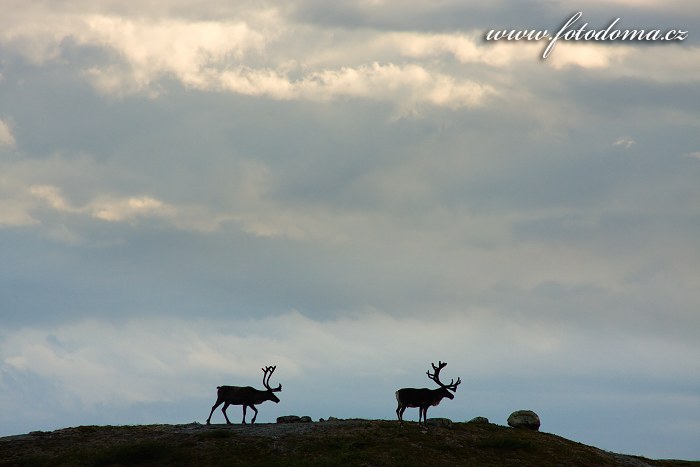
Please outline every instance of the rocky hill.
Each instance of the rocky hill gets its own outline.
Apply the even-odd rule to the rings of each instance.
[[[350,466],[418,465],[441,466],[475,465],[480,466],[700,466],[700,462],[649,459],[612,453],[571,441],[552,434],[517,429],[486,423],[456,423],[424,429],[413,422],[400,426],[396,421],[374,420],[335,420],[326,422],[241,425],[203,425],[196,423],[180,425],[106,426],[86,426],[0,438],[0,466],[194,466],[242,465],[259,466],[299,465],[304,466],[345,465]]]

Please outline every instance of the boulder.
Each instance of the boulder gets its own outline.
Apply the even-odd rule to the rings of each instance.
[[[475,423],[488,424],[489,422],[489,420],[485,417],[478,416],[470,420],[468,423]]]
[[[529,410],[521,410],[514,412],[508,417],[507,421],[508,425],[514,428],[528,429],[531,430],[538,431],[540,426],[540,419],[538,415],[534,412]]]
[[[311,416],[304,416],[288,415],[286,416],[282,416],[277,418],[277,423],[308,423],[312,422]]]

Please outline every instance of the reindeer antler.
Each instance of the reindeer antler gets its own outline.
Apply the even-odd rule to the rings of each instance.
[[[269,381],[271,376],[274,372],[277,366],[269,366],[262,368],[263,374],[264,372],[263,379],[263,384],[266,389],[272,392],[278,392],[283,389],[280,383],[277,388],[272,389],[269,385]]]
[[[450,383],[451,384],[446,385],[441,382],[439,378],[439,373],[448,363],[439,361],[437,368],[434,363],[431,363],[434,373],[430,375],[430,372],[426,372],[429,378],[442,387],[450,390],[456,393],[457,385],[461,384],[461,380],[458,376],[456,383],[453,378]]]

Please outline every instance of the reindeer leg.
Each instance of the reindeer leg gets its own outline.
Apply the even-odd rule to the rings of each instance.
[[[246,419],[246,410],[247,406],[245,404],[242,406],[243,416],[242,424],[246,424],[245,417]]]
[[[206,419],[206,424],[208,425],[210,424],[210,420],[214,411],[223,401],[224,400],[221,400],[217,399],[216,403],[213,405],[209,416],[207,420]]]
[[[225,418],[228,425],[232,425],[232,424],[228,418],[226,412],[226,410],[230,404],[231,403],[225,402],[223,407],[222,410],[223,413]]]
[[[251,424],[254,424],[258,413],[258,411],[254,405],[250,405],[250,407],[255,413],[255,414],[252,420],[251,419]]]
[[[406,407],[399,404],[399,405],[396,410],[396,411],[398,418],[399,421],[402,426],[403,422],[402,416],[406,408]]]

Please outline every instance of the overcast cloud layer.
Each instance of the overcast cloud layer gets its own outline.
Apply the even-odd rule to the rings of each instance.
[[[446,376],[463,378],[455,399],[430,411],[462,422],[481,415],[500,425],[514,409],[533,409],[542,417],[542,430],[606,449],[654,457],[700,459],[700,112],[700,7],[695,1],[465,2],[314,1],[273,3],[217,1],[37,1],[3,0],[0,26],[0,436],[84,424],[204,422],[220,384],[260,385],[260,366],[278,364],[273,383],[282,382],[281,404],[260,406],[260,422],[283,414],[394,419],[396,388],[430,386],[425,373],[432,361],[447,360]],[[672,44],[559,42],[545,61],[540,58],[546,43],[482,41],[488,29],[558,29],[576,10],[597,30],[620,16],[620,28],[687,29],[688,39]]]

